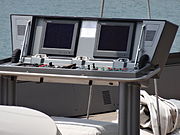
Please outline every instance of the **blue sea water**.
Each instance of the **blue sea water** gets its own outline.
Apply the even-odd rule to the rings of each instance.
[[[48,15],[71,16],[82,16],[99,17],[100,5],[100,0],[0,0],[0,59],[5,58],[11,56],[12,49],[11,44],[11,39],[10,18],[10,14],[25,14]],[[105,0],[105,4],[104,17],[112,17],[133,18],[147,18],[147,0]],[[152,18],[159,19],[166,19],[178,25],[180,24],[180,0],[150,0],[151,8]],[[170,52],[180,52],[180,32],[178,32],[176,39]]]

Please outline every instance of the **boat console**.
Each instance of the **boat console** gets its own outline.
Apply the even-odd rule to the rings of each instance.
[[[82,84],[87,84],[90,86],[94,84],[99,85],[112,85],[119,86],[120,90],[120,115],[121,119],[120,124],[120,133],[131,135],[128,131],[132,131],[135,134],[139,134],[139,128],[133,128],[133,126],[138,126],[139,120],[138,114],[139,110],[139,91],[141,82],[146,81],[151,78],[158,77],[164,66],[167,60],[171,46],[175,37],[178,26],[165,20],[139,19],[102,18],[78,17],[37,16],[30,16],[26,22],[26,27],[23,27],[23,31],[18,31],[20,36],[13,40],[15,48],[11,61],[5,62],[1,61],[0,68],[0,75],[10,77],[12,86],[7,87],[5,83],[1,83],[1,90],[4,91],[11,88],[10,94],[13,99],[13,86],[17,80],[22,81],[50,82]],[[18,38],[24,38],[22,46],[18,43]],[[21,33],[25,33],[25,37],[21,37]],[[3,100],[4,105],[8,103]],[[15,15],[13,19],[17,19]],[[128,118],[131,122],[127,122]],[[14,104],[15,100],[11,102]]]
[[[164,65],[168,56],[177,28],[177,26],[165,20],[155,20],[121,19],[99,18],[62,17],[33,16],[24,28],[25,38],[21,50],[14,50],[11,62],[1,64],[0,67],[1,71],[12,71],[34,73],[39,73],[83,75],[110,77],[123,77],[127,78],[132,77],[139,77],[145,74],[151,70],[157,68],[157,67],[162,68]],[[21,30],[19,34],[23,33]]]

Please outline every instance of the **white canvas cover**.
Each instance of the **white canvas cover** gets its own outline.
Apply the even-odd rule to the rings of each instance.
[[[180,101],[176,100],[167,100],[159,97],[158,101],[159,101],[160,119],[161,131],[161,135],[165,135],[169,133],[176,134],[180,135],[179,134],[180,122]],[[145,91],[141,91],[141,100],[140,119],[140,123],[141,127],[146,128],[151,128],[153,132],[153,134],[157,135],[159,134],[158,129],[158,124],[159,126],[157,115],[158,117],[158,114],[156,102],[156,97],[152,95],[150,95]]]
[[[35,110],[26,108],[24,107],[10,106],[6,106],[0,105],[0,135],[61,135],[56,126],[54,122],[50,117],[45,114]]]

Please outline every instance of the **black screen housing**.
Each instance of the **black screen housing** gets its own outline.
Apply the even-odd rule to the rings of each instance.
[[[99,22],[98,25],[96,36],[96,40],[94,52],[94,57],[104,58],[102,57],[109,58],[130,58],[132,46],[133,33],[134,27],[134,23],[125,22],[121,23],[115,22]]]
[[[42,35],[41,45],[40,52],[41,53],[53,56],[53,55],[58,56],[74,56],[76,52],[77,38],[79,34],[79,23],[78,21],[68,20],[45,20],[44,23]]]

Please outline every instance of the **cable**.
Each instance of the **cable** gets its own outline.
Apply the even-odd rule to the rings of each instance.
[[[26,25],[25,33],[24,38],[22,44],[21,52],[20,57],[20,59],[19,59],[22,64],[23,61],[23,55],[25,48],[26,50],[27,44],[27,39],[29,35],[29,33],[31,21],[29,20]]]
[[[143,41],[144,43],[144,34],[146,26],[144,23],[141,28],[140,37],[139,41],[138,42],[137,52],[136,53],[135,60],[134,64],[135,62],[135,67],[137,67],[138,59],[140,51],[142,51],[142,45],[141,45]]]
[[[158,92],[157,83],[157,79],[154,79],[154,85],[156,98],[157,112],[157,119],[158,127],[158,131],[159,135],[161,135],[161,128],[160,115],[159,103],[158,96]]]

